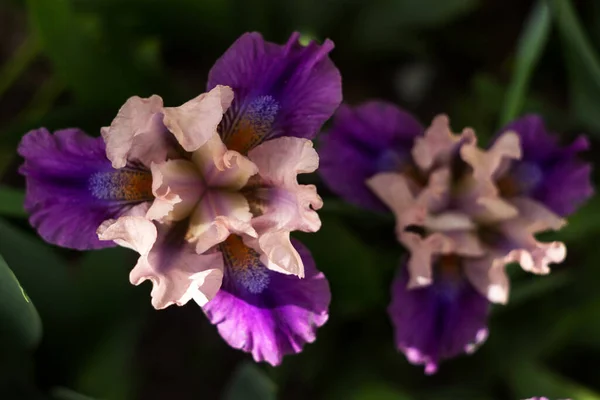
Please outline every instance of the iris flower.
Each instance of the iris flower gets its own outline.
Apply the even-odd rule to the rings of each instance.
[[[290,231],[316,232],[322,224],[316,212],[323,204],[314,186],[297,183],[297,174],[315,172],[320,161],[311,141],[341,101],[341,77],[328,56],[334,43],[299,45],[297,32],[282,46],[264,41],[258,33],[243,34],[209,71],[208,91],[178,107],[165,107],[161,97],[154,95],[148,98],[130,97],[111,124],[101,130],[102,138],[92,138],[76,128],[51,133],[41,128],[24,136],[18,151],[26,160],[21,169],[27,180],[26,206],[31,223],[45,240],[56,245],[83,250],[119,245],[135,250],[141,255],[129,278],[135,286],[146,280],[152,281],[152,303],[155,308],[186,304],[191,299],[198,303],[226,341],[235,348],[252,353],[255,360],[279,364],[285,354],[300,352],[305,343],[315,341],[316,329],[327,321],[330,295],[327,279],[316,268],[309,251],[300,243],[290,239]]]
[[[412,364],[425,365],[425,373],[436,373],[440,360],[450,358],[464,352],[471,353],[488,338],[487,320],[490,303],[507,303],[509,296],[509,283],[504,267],[511,262],[518,262],[524,270],[539,274],[550,273],[550,264],[562,262],[566,256],[566,247],[560,242],[542,243],[535,238],[535,234],[548,230],[558,230],[567,222],[563,220],[593,193],[590,181],[590,165],[579,160],[579,153],[587,148],[587,141],[582,136],[569,146],[562,147],[548,134],[540,117],[527,115],[503,128],[488,149],[479,148],[474,130],[468,128],[457,134],[452,133],[447,116],[438,115],[426,129],[409,114],[388,103],[373,101],[356,107],[342,106],[336,114],[331,132],[322,141],[320,174],[331,190],[355,205],[376,211],[390,210],[395,216],[397,240],[409,251],[392,285],[392,299],[388,311],[395,329],[396,344]]]

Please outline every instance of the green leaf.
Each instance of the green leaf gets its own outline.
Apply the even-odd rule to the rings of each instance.
[[[527,277],[530,279],[523,279],[516,282],[512,285],[510,295],[510,300],[506,307],[495,308],[495,310],[502,312],[516,306],[518,306],[522,303],[535,299],[548,294],[573,282],[573,279],[567,271],[561,271],[563,272],[554,273],[548,276],[539,276]]]
[[[15,53],[4,65],[4,66],[0,71],[0,96],[1,98],[4,94],[29,66],[39,54],[39,45],[33,38],[27,38]]]
[[[12,217],[27,217],[27,215],[23,208],[24,198],[24,193],[20,190],[15,189],[7,187],[0,186],[0,215],[4,215]]]
[[[29,21],[45,53],[51,60],[56,72],[80,101],[86,104],[105,104],[122,103],[131,95],[139,92],[142,87],[140,80],[140,73],[131,68],[130,60],[115,58],[111,52],[113,46],[105,46],[102,42],[102,32],[91,32],[83,23],[73,11],[69,0],[28,0]]]
[[[388,384],[383,382],[370,382],[354,388],[348,396],[344,397],[349,400],[409,400],[412,398]]]
[[[229,383],[224,396],[224,400],[276,400],[276,386],[258,366],[244,361],[235,371]]]
[[[563,41],[566,60],[571,83],[570,88],[570,107],[572,112],[582,123],[595,130],[600,130],[600,118],[597,112],[597,104],[600,97],[600,60],[591,43],[585,33],[570,0],[550,0],[552,14],[556,21]]]
[[[510,370],[509,381],[512,387],[514,394],[514,398],[520,399],[543,395],[550,398],[568,398],[580,400],[600,400],[600,393],[596,393],[589,389],[552,372],[539,365],[531,361],[523,361],[515,366]]]
[[[42,327],[41,320],[33,304],[19,283],[17,279],[2,257],[0,257],[0,338],[4,338],[3,346],[16,346],[28,349],[34,348],[40,341],[42,334]]]
[[[58,387],[51,390],[51,395],[53,400],[94,400],[93,398],[86,396],[69,389],[61,387]]]
[[[550,31],[551,23],[550,13],[545,0],[538,0],[529,17],[519,41],[515,66],[513,74],[506,97],[501,118],[501,124],[503,125],[514,119],[520,112],[524,104],[530,78],[538,62],[547,42]]]

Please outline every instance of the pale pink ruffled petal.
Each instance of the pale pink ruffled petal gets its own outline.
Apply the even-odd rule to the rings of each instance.
[[[130,97],[121,108],[109,127],[102,128],[101,133],[106,145],[106,153],[114,168],[121,168],[126,166],[129,160],[136,160],[149,167],[152,162],[162,162],[166,160],[168,155],[175,152],[170,135],[162,122],[163,101],[160,96],[154,95],[148,98]]]
[[[155,199],[146,216],[148,218],[153,220],[168,221],[179,221],[189,216],[206,189],[205,184],[197,168],[192,162],[181,159],[176,160],[172,160],[159,164],[153,163],[151,166],[153,180],[152,189]]]
[[[465,128],[461,134],[455,135],[451,130],[448,117],[445,115],[439,115],[434,118],[430,127],[425,131],[424,136],[416,138],[412,151],[413,161],[423,170],[428,171],[436,162],[447,163],[449,159],[457,149],[457,145],[461,143],[475,143],[476,139],[474,131],[469,128]]]
[[[476,179],[472,176],[468,176],[463,179],[458,188],[454,191],[455,203],[459,210],[470,217],[475,222],[481,224],[492,224],[511,219],[517,216],[518,212],[517,208],[507,200],[500,197],[497,189],[494,183],[488,179]]]
[[[432,264],[434,256],[445,255],[453,253],[461,256],[470,257],[479,257],[485,254],[484,250],[475,233],[465,232],[455,232],[447,234],[443,234],[438,232],[431,234],[424,238],[417,234],[410,232],[403,232],[400,236],[400,240],[410,253],[410,258],[407,265],[410,277],[407,287],[410,289],[426,286],[432,283]]]
[[[196,243],[196,250],[199,254],[203,253],[211,248],[227,239],[230,234],[246,235],[252,237],[256,237],[256,233],[250,222],[252,218],[248,202],[242,194],[208,189],[200,202],[192,213],[188,230],[186,236],[187,239]]]
[[[165,308],[171,304],[184,305],[192,298],[203,305],[215,296],[221,285],[223,274],[223,259],[221,253],[217,252],[200,255],[196,253],[193,245],[186,242],[172,226],[162,224],[157,227],[153,222],[141,217],[122,217],[115,221],[108,221],[99,228],[99,236],[101,240],[113,240],[122,245],[133,249],[140,253],[140,258],[130,274],[131,284],[138,285],[148,279],[154,285],[151,293],[153,306],[157,309]]]
[[[450,170],[446,168],[440,168],[432,173],[427,186],[421,189],[415,194],[416,189],[411,189],[411,183],[408,178],[401,174],[395,173],[383,173],[375,175],[366,182],[372,191],[389,207],[396,217],[396,232],[399,237],[408,225],[425,225],[430,212],[438,208],[448,194],[450,181]]]
[[[546,274],[550,272],[549,264],[563,262],[566,256],[566,246],[560,242],[541,243],[535,238],[535,234],[550,230],[560,230],[567,222],[536,201],[526,198],[513,198],[512,203],[519,209],[519,216],[503,223],[499,226],[500,231],[506,235],[511,244],[515,249],[510,252],[509,256],[512,261],[519,262],[522,268],[527,271],[538,274]]]
[[[218,134],[214,134],[208,141],[192,153],[192,161],[196,164],[204,179],[209,187],[227,189],[232,191],[236,191],[244,187],[250,178],[258,172],[257,166],[246,157],[236,151],[228,150]]]
[[[506,274],[505,269],[506,264],[513,262],[510,257],[502,256],[501,254],[491,251],[483,257],[477,258],[465,258],[463,261],[464,270],[467,277],[476,289],[483,295],[487,297],[490,302],[502,304],[506,304],[509,297],[510,282]]]
[[[261,214],[252,219],[252,224],[260,237],[252,244],[261,255],[261,259],[268,268],[280,272],[304,277],[304,268],[300,257],[290,242],[289,233],[296,230],[314,232],[320,229],[321,221],[316,211],[322,207],[323,203],[314,185],[299,185],[296,176],[301,173],[309,173],[315,171],[318,166],[319,159],[311,141],[299,138],[283,137],[264,142],[250,151],[248,156],[259,168],[258,186],[255,195],[260,198]]]
[[[227,86],[222,86],[218,85],[209,92],[200,95],[184,104],[179,107],[170,107],[164,108],[164,123],[177,139],[181,146],[188,152],[193,152],[208,141],[213,135],[217,133],[217,127],[221,121],[225,112],[230,106],[233,99],[233,90]]]
[[[473,170],[473,177],[477,180],[490,181],[502,174],[507,166],[507,161],[511,160],[520,159],[522,155],[519,136],[513,132],[506,132],[494,142],[493,146],[489,150],[480,149],[474,142],[463,145],[460,150],[461,157]]]

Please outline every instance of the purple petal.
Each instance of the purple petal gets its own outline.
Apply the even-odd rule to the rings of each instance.
[[[82,250],[112,247],[114,243],[100,241],[97,237],[96,230],[104,220],[114,218],[130,210],[140,197],[151,196],[151,192],[145,190],[144,185],[151,189],[151,175],[149,182],[144,171],[125,169],[117,171],[113,169],[105,153],[105,146],[102,138],[91,138],[78,129],[69,129],[57,131],[53,134],[43,128],[29,132],[23,138],[17,151],[26,160],[19,171],[26,177],[26,197],[24,207],[30,214],[30,222],[47,242],[64,247]]]
[[[316,340],[316,330],[327,321],[331,296],[328,283],[324,275],[316,269],[313,259],[309,252],[301,243],[294,241],[294,245],[301,256],[305,267],[305,278],[301,279],[292,275],[287,275],[268,270],[259,262],[257,254],[248,249],[243,258],[224,251],[226,263],[223,285],[215,298],[206,304],[203,308],[210,321],[217,326],[219,333],[232,347],[251,353],[256,362],[265,361],[273,365],[280,364],[284,355],[299,353],[305,344]]]
[[[536,115],[528,115],[511,123],[500,131],[500,134],[509,130],[517,133],[520,137],[523,155],[521,161],[513,163],[509,171],[509,175],[513,183],[512,187],[516,187],[520,194],[526,194],[541,202],[556,213],[562,216],[566,216],[574,212],[576,208],[593,195],[593,188],[591,182],[591,166],[579,158],[581,152],[589,149],[589,141],[583,136],[578,137],[574,142],[567,146],[562,146],[557,142],[558,136],[552,135],[547,131],[543,119]]]
[[[217,85],[229,85],[234,91],[234,100],[222,123],[221,133],[228,148],[244,153],[264,140],[282,136],[288,136],[313,139],[327,118],[329,119],[342,100],[340,73],[327,55],[334,47],[333,42],[326,40],[321,46],[313,42],[303,47],[298,41],[299,33],[292,34],[286,45],[279,45],[265,41],[260,34],[255,32],[242,35],[224,54],[215,64],[209,73],[208,86],[209,91]]]
[[[367,179],[378,173],[388,171],[397,171],[410,162],[410,153],[415,137],[423,133],[423,128],[414,117],[390,103],[378,101],[372,101],[353,108],[345,105],[341,106],[335,115],[333,126],[328,135],[323,138],[319,152],[321,159],[320,174],[331,190],[348,201],[362,207],[383,211],[387,209],[365,184]]]
[[[440,360],[454,357],[464,352],[470,353],[487,338],[486,322],[488,313],[488,300],[480,294],[461,276],[447,277],[435,276],[433,283],[425,287],[407,290],[408,274],[403,266],[392,285],[392,301],[388,309],[395,331],[396,346],[403,352],[411,363],[425,366],[425,373],[430,374],[435,373]]]

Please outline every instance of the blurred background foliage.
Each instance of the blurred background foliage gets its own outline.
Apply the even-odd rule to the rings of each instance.
[[[314,175],[305,179],[317,183],[326,203],[322,211],[323,227],[319,233],[297,235],[312,251],[320,269],[328,275],[333,293],[329,322],[319,331],[318,340],[299,355],[287,357],[279,368],[253,364],[249,356],[226,346],[195,304],[156,312],[150,308],[149,285],[130,286],[127,275],[137,256],[123,248],[83,253],[61,250],[43,243],[31,230],[22,207],[24,181],[16,172],[20,161],[14,149],[25,131],[41,126],[53,129],[78,126],[95,135],[112,120],[121,104],[131,95],[162,94],[167,104],[178,105],[204,90],[208,69],[242,32],[258,30],[269,40],[283,43],[294,29],[302,32],[305,40],[331,38],[337,45],[331,56],[342,72],[345,101],[354,104],[375,97],[391,100],[418,115],[425,124],[440,111],[450,115],[455,130],[472,125],[484,139],[509,120],[525,112],[540,112],[565,142],[584,131],[592,140],[591,162],[598,157],[600,132],[600,1],[539,0],[79,0],[0,0],[0,399],[48,400],[123,399],[226,399],[469,400],[521,399],[535,395],[582,400],[600,400],[600,252],[596,249],[600,225],[600,201],[592,198],[557,236],[570,246],[567,261],[547,277],[530,276],[513,267],[512,297],[508,306],[492,308],[490,339],[477,353],[443,363],[439,374],[425,378],[421,368],[412,366],[394,349],[392,329],[386,313],[391,281],[402,253],[393,236],[393,220],[352,208],[333,197]]]

